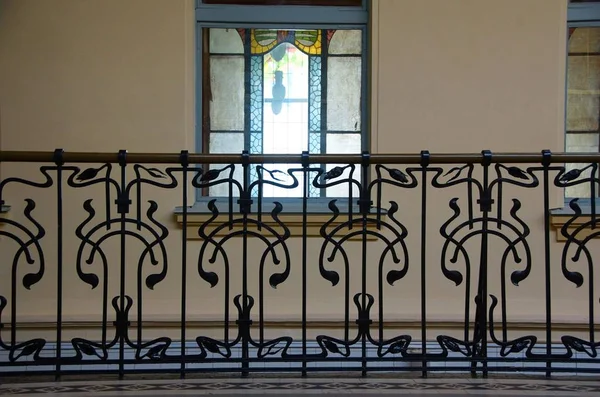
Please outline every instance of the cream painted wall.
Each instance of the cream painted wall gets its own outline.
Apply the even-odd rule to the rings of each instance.
[[[0,2],[0,124],[2,150],[52,150],[59,146],[68,151],[114,151],[124,148],[134,152],[176,152],[194,147],[194,0],[5,0]],[[417,152],[424,148],[434,152],[524,151],[563,150],[565,38],[566,2],[559,0],[374,0],[373,21],[372,151],[376,153]],[[175,193],[162,192],[153,196],[160,204],[158,219],[172,228],[167,246],[170,256],[169,277],[152,291],[145,293],[145,312],[153,319],[174,319],[178,317],[181,251],[180,234],[171,212],[182,201]],[[429,272],[429,312],[432,319],[456,319],[462,309],[463,297],[439,272],[440,239],[438,233],[440,219],[448,219],[447,194],[439,194],[440,205],[429,212],[430,239],[426,259]],[[386,287],[386,294],[397,300],[386,306],[386,313],[393,319],[418,319],[420,245],[419,228],[418,196],[405,197],[402,218],[413,232],[407,241],[413,263],[409,276],[395,287]],[[73,260],[78,242],[71,235],[65,240],[70,303],[65,308],[65,317],[73,320],[98,318],[98,289],[92,292],[75,277]],[[190,312],[193,319],[218,318],[224,290],[219,286],[211,290],[199,281],[195,268],[199,245],[194,241],[189,250]],[[525,287],[513,290],[515,320],[542,320],[543,294],[540,255],[544,240],[532,239],[532,250],[538,255],[534,275]],[[49,274],[45,281],[22,296],[22,320],[53,319],[55,307],[54,288],[56,280]],[[332,289],[311,267],[310,318],[340,318],[340,286]],[[298,318],[300,284],[289,282],[275,290],[267,289],[271,319]],[[560,269],[555,265],[552,278],[560,295],[554,309],[560,319],[584,321],[586,313],[571,315],[571,309],[583,296],[572,292],[572,286],[561,281]],[[538,237],[543,229],[539,205],[541,197],[523,196],[526,219]],[[72,230],[84,217],[81,205],[84,195],[76,193],[66,201],[71,214],[65,230]],[[53,224],[55,200],[49,190],[37,209],[48,226]],[[33,168],[3,163],[1,176],[32,175]],[[22,208],[23,191],[8,191],[6,201],[16,207],[9,216],[17,218]],[[50,268],[55,256],[55,236],[50,233],[45,241]],[[129,285],[134,286],[137,255],[130,255]],[[8,266],[0,270],[2,290],[8,288]],[[360,258],[360,245],[356,244],[348,250],[351,258]],[[291,245],[292,259],[300,256],[300,242]],[[0,258],[7,264],[7,249],[1,249]],[[376,263],[378,256],[370,251],[369,263]],[[310,252],[318,252],[318,244],[311,242]],[[497,277],[492,275],[491,288],[497,288]],[[3,239],[0,247],[11,247],[15,246]],[[359,287],[359,279],[352,279],[353,290]],[[552,245],[556,259],[561,247]],[[235,283],[239,283],[239,272],[232,273]],[[300,277],[296,266],[291,277]],[[552,192],[557,204],[560,192]],[[371,278],[369,288],[377,286]],[[110,293],[116,293],[116,282]]]
[[[114,151],[118,150],[170,152],[194,148],[194,0],[148,0],[56,0],[50,1],[10,0],[0,2],[0,105],[2,114],[3,150],[53,150],[59,146],[67,151]]]
[[[378,34],[378,111],[376,115],[378,126],[377,152],[417,152],[425,148],[435,152],[477,152],[486,148],[496,151],[539,151],[545,148],[556,151],[563,149],[565,72],[566,2],[561,0],[450,0],[425,0],[421,1],[397,0],[379,0],[378,23],[374,27]]]

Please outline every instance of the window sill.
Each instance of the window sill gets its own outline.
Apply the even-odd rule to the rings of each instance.
[[[282,227],[273,219],[270,212],[275,206],[274,201],[280,202],[283,206],[282,212],[278,216],[279,220],[289,229],[291,237],[302,237],[306,226],[306,236],[310,238],[321,237],[321,227],[332,219],[332,212],[328,205],[334,198],[321,198],[309,199],[307,205],[306,225],[303,224],[302,199],[280,198],[282,199],[265,199],[261,211],[262,215],[261,222],[265,225],[283,233]],[[187,240],[201,240],[198,231],[200,227],[212,218],[213,214],[208,208],[208,201],[216,199],[215,205],[220,213],[204,231],[208,234],[229,221],[229,206],[227,198],[203,198],[192,206],[188,207],[187,214]],[[350,237],[351,240],[362,240],[362,234],[358,233],[362,227],[360,221],[361,217],[357,206],[353,204],[352,211],[355,222],[352,229],[345,227],[340,228],[335,235],[337,239],[350,234],[357,233]],[[339,216],[326,227],[329,232],[348,221],[349,206],[347,198],[336,199],[336,205],[339,211]],[[237,224],[232,227],[224,227],[216,232],[215,237],[222,237],[243,229],[241,224]],[[183,207],[177,207],[174,211],[177,223],[183,228]],[[235,218],[240,219],[240,213],[236,197],[233,201],[233,213]],[[251,219],[256,219],[257,207],[255,199],[251,209]],[[377,231],[377,224],[370,221],[367,225],[367,231]],[[257,226],[253,224],[248,224],[248,231],[259,232]],[[367,233],[367,240],[377,240],[376,236]],[[382,211],[381,221],[386,221],[386,211]],[[260,232],[266,236],[271,235],[263,228]],[[371,217],[375,217],[375,209],[371,208]]]
[[[553,209],[550,210],[550,226],[556,230],[556,241],[561,242],[567,241],[567,239],[561,232],[562,227],[574,217],[574,211],[567,205],[566,207]],[[569,234],[575,233],[575,231],[583,225],[584,225],[592,221],[592,215],[591,206],[587,205],[579,205],[583,213],[569,225],[567,229]],[[600,214],[598,210],[600,210],[600,205],[596,211],[596,217],[598,220],[598,225],[594,228],[588,226],[582,229],[577,232],[577,239],[579,240],[584,239],[593,234],[599,233],[592,238],[600,238]]]
[[[0,219],[5,218],[7,213],[10,211],[11,207],[7,205],[1,205],[0,208]],[[0,229],[4,227],[5,223],[6,222],[0,221]]]

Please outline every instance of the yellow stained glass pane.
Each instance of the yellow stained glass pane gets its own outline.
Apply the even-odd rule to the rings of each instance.
[[[306,30],[304,31],[297,31],[295,35],[295,40],[294,44],[297,48],[306,53],[310,55],[317,55],[321,54],[322,41],[321,40],[321,30]]]
[[[310,55],[317,55],[321,54],[322,47],[321,30],[299,30],[295,31],[279,30],[257,29],[251,29],[250,35],[251,43],[250,43],[252,55],[259,55],[268,53],[281,43],[291,43],[303,52]]]

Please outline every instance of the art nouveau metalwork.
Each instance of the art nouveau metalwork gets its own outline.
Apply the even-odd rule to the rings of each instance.
[[[10,214],[1,218],[2,273],[7,275],[0,291],[0,364],[4,369],[52,372],[58,376],[75,371],[127,373],[161,371],[185,373],[200,371],[296,371],[303,374],[323,370],[431,372],[449,370],[484,374],[520,370],[546,373],[573,371],[568,365],[580,365],[579,371],[600,372],[595,316],[598,299],[595,287],[592,239],[599,235],[596,204],[593,200],[587,216],[576,200],[570,201],[571,217],[560,231],[566,242],[555,244],[550,227],[550,195],[552,190],[586,183],[593,193],[598,188],[598,155],[555,154],[497,155],[485,150],[479,155],[368,155],[333,157],[325,155],[254,156],[246,152],[238,156],[158,155],[65,153],[59,149],[54,154],[0,152],[0,162],[45,163],[25,176],[5,176],[0,183],[0,200],[15,200]],[[302,184],[304,193],[298,202],[304,226],[307,222],[310,191],[345,186],[350,197],[327,202],[327,219],[321,227],[317,250],[309,250],[306,236],[296,240],[282,218],[288,209],[282,202],[266,200],[262,193],[266,185],[291,190]],[[321,332],[312,337],[308,297],[315,292],[307,274],[314,270],[332,286],[329,295],[343,303],[340,333]],[[587,320],[585,335],[555,329],[552,304],[558,299],[553,290],[553,269],[558,269],[569,286],[586,288],[585,306],[572,309]],[[432,276],[443,277],[454,298],[463,303],[459,334],[449,334],[432,328],[428,311],[431,292],[428,282]],[[148,295],[165,284],[176,286],[177,337],[164,330],[164,336],[148,336],[145,305]],[[20,313],[23,300],[43,284],[55,291],[54,331],[36,336],[24,329]],[[64,304],[77,298],[68,292],[83,285],[88,294],[98,291],[95,337],[65,331]],[[296,336],[269,325],[270,289],[299,283],[299,311],[294,313],[301,330]],[[538,294],[545,320],[537,334],[513,326],[510,320],[516,302],[511,296],[541,277],[544,288]],[[213,320],[218,331],[189,328],[188,307],[203,303],[190,300],[190,289],[219,290],[220,320]],[[228,197],[205,201],[207,220],[196,229],[196,246],[188,240],[189,190],[224,185]],[[420,302],[418,327],[410,329],[387,328],[389,309],[416,302]],[[184,229],[175,229],[161,219],[173,208],[163,208],[153,195],[162,196],[179,197]],[[50,218],[36,210],[50,191],[55,201],[56,223],[42,223]],[[177,239],[180,249],[174,252],[167,249],[168,239]],[[63,285],[69,274],[77,276],[75,284]],[[542,242],[543,251],[532,251],[534,241]],[[583,164],[567,171],[563,162]],[[552,254],[551,243],[560,248],[560,255]],[[195,164],[216,164],[206,171]],[[297,165],[278,170],[276,163]],[[77,247],[66,247],[66,240],[77,241]],[[240,167],[242,181],[233,176]],[[444,218],[430,216],[433,209]]]

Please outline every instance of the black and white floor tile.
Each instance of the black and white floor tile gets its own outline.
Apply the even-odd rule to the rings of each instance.
[[[448,395],[566,396],[600,396],[600,379],[556,379],[526,378],[520,379],[498,378],[483,379],[479,378],[455,378],[444,377],[431,379],[411,378],[396,379],[392,378],[341,378],[337,379],[285,378],[245,378],[173,379],[142,379],[118,381],[114,380],[97,380],[93,379],[42,383],[34,383],[30,380],[26,381],[2,383],[0,387],[0,395],[35,396],[129,396],[160,395],[170,396],[201,395],[242,396],[250,394],[293,396],[314,394],[341,395],[353,394],[368,395],[382,394],[393,395],[419,395],[423,394]]]

